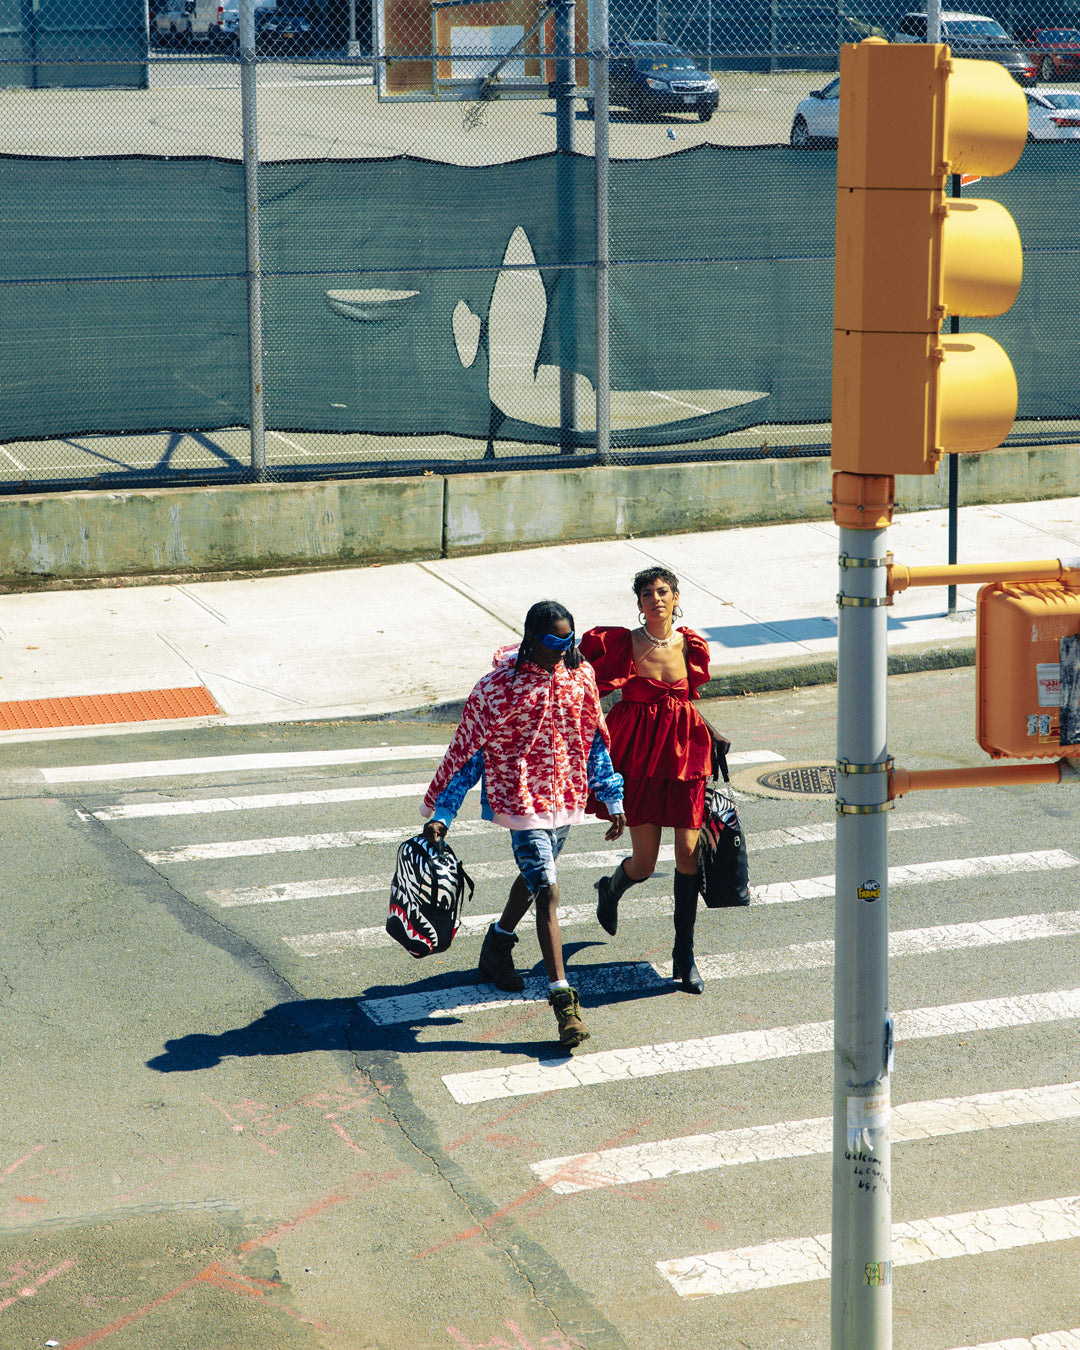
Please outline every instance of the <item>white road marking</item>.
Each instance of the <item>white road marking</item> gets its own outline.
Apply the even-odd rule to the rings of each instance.
[[[366,928],[287,936],[282,940],[300,956],[314,957],[338,953],[358,948],[365,949],[396,946],[383,927]],[[455,940],[483,935],[491,924],[500,917],[500,912],[486,914],[464,915]],[[595,906],[559,906],[558,914],[561,927],[589,923],[596,925]],[[671,912],[673,901],[671,896],[635,902],[650,913],[667,914]]]
[[[379,1025],[400,1024],[427,1019],[461,1015],[478,1011],[488,1011],[528,1003],[547,1003],[549,984],[546,975],[524,975],[525,990],[518,994],[507,994],[484,982],[375,1000],[357,999],[358,1008]],[[631,993],[670,987],[670,976],[665,979],[651,963],[634,961],[623,966],[582,968],[574,971],[573,984],[584,999],[597,999],[612,993]]]
[[[1003,1207],[941,1216],[892,1225],[892,1265],[897,1267],[1080,1238],[1080,1196],[1068,1196]],[[826,1234],[659,1262],[655,1266],[681,1297],[692,1298],[791,1285],[830,1277],[831,1236]]]
[[[696,1173],[722,1167],[828,1153],[832,1145],[833,1118],[823,1117],[680,1137],[539,1161],[530,1165],[534,1173],[559,1195]],[[892,1108],[890,1138],[892,1145],[950,1135],[1080,1117],[1080,1081],[1029,1089],[1015,1089],[905,1104]]]
[[[949,880],[959,881],[985,876],[1009,875],[1014,873],[1066,869],[1080,865],[1080,860],[1064,850],[1040,850],[1036,851],[936,861],[893,867],[888,872],[889,887]],[[751,898],[758,903],[784,903],[805,900],[831,898],[835,893],[835,878],[832,874],[800,880],[751,887]]]
[[[380,785],[216,798],[159,802],[142,802],[103,808],[92,813],[97,820],[106,821],[215,814],[262,809],[351,802],[376,801],[407,797],[421,797],[428,786],[427,782],[419,784]],[[399,829],[397,835],[404,837]]]
[[[612,1082],[818,1053],[832,1049],[832,1021],[803,1024],[598,1052],[567,1058],[534,1061],[519,1065],[444,1075],[443,1080],[455,1101],[465,1104]],[[898,1041],[1080,1018],[1080,988],[896,1012],[893,1023]]]
[[[217,814],[240,811],[373,800],[391,796],[423,795],[429,784],[425,782],[417,785],[398,785],[390,792],[383,786],[362,787],[154,802],[140,802],[103,808],[92,813],[100,821]],[[776,842],[750,842],[747,847],[768,848],[787,844],[822,840],[835,837],[835,824],[766,831],[764,837]],[[942,813],[922,813],[926,817],[934,816],[933,824],[967,823],[961,818]],[[926,828],[909,822],[921,813],[914,813],[899,828]],[[427,750],[433,747],[405,747],[409,750]],[[410,755],[401,758],[421,757]]]
[[[889,936],[890,957],[922,955],[1057,937],[1080,936],[1080,909],[1060,912],[900,931]],[[547,1001],[547,982],[537,980],[534,986],[527,983],[526,990],[509,1001],[499,994],[478,1000],[472,985],[397,995],[388,998],[360,1000],[360,1007],[371,1020],[383,1026],[398,1022],[417,1022],[428,1016],[458,1016],[508,1002]],[[832,967],[834,955],[833,940],[822,940],[782,947],[697,956],[697,966],[705,980],[726,979]],[[652,966],[637,965],[636,970],[651,970],[663,981],[671,979],[670,961]],[[574,980],[580,991],[588,966],[574,970]]]
[[[171,777],[255,770],[284,769],[415,759],[442,760],[447,745],[409,745],[306,752],[270,752],[151,761],[42,768],[38,770],[46,782],[52,783],[118,781],[156,777]],[[729,766],[783,761],[784,756],[772,751],[742,751],[728,755]]]
[[[1031,1338],[1021,1337],[981,1344],[977,1346],[958,1347],[957,1350],[1080,1350],[1080,1327],[1070,1330],[1037,1334]]]
[[[953,860],[889,869],[889,885],[915,884],[966,877],[1002,875],[1072,868],[1080,861],[1062,850]],[[268,887],[208,891],[209,898],[223,907],[374,892],[389,893],[389,875],[369,875],[279,884]],[[831,877],[750,887],[752,903],[784,903],[832,896],[832,890],[817,883],[833,881]],[[251,856],[247,853],[229,854],[230,845],[218,844],[144,854],[148,861],[157,865],[214,857]],[[302,935],[294,940],[305,946],[321,938],[341,939],[341,945],[325,947],[323,951],[382,945],[381,940],[370,941],[367,934],[378,934],[380,930],[357,929],[347,933]],[[297,843],[297,847],[350,847],[362,841],[370,832],[354,831],[336,835],[300,836],[299,841],[316,840],[315,844]],[[617,847],[606,853],[567,855],[560,859],[561,867],[609,867],[620,855]],[[648,917],[671,905],[670,899],[626,899],[620,901],[620,913],[636,917]],[[510,879],[518,873],[513,864],[466,865],[474,879]],[[831,949],[808,944],[808,957]],[[575,906],[567,913],[590,915],[594,911]],[[198,848],[221,850],[213,853],[190,853]],[[723,961],[719,964],[712,973],[718,976],[723,973]],[[661,849],[661,861],[666,853],[674,857],[672,848]],[[246,847],[268,841],[241,841]]]
[[[271,752],[122,763],[41,768],[40,772],[45,781],[53,783],[119,781],[160,777],[174,777],[220,773],[302,768],[417,759],[440,760],[445,752],[445,745],[409,745],[306,752]]]

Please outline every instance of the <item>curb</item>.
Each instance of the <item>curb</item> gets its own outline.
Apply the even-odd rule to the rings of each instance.
[[[836,683],[837,657],[808,655],[802,658],[785,658],[724,669],[701,687],[700,696],[703,700],[735,697]],[[889,653],[887,665],[888,676],[969,667],[975,665],[975,639],[971,637],[948,642],[930,642],[912,645]],[[381,722],[402,720],[456,723],[462,714],[465,700],[459,699],[386,713],[358,715],[355,720]]]

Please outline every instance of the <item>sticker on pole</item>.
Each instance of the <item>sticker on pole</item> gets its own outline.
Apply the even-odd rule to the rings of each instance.
[[[884,1078],[878,1081],[878,1090],[870,1095],[848,1095],[846,1102],[846,1129],[848,1153],[852,1161],[869,1164],[873,1161],[865,1155],[873,1153],[875,1148],[874,1133],[888,1128],[891,1112],[889,1079]],[[866,1171],[867,1186],[860,1185],[860,1189],[869,1189],[870,1185],[881,1181],[882,1177],[875,1168]]]
[[[861,900],[871,903],[879,899],[881,895],[881,885],[879,881],[875,879],[867,879],[857,887],[857,897]]]

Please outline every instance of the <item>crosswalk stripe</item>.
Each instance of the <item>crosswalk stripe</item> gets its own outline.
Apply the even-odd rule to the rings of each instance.
[[[142,856],[154,866],[351,847],[376,839],[405,838],[416,830],[407,826],[397,830],[369,831],[356,830],[191,844],[143,852]],[[270,804],[281,807],[330,802],[385,800],[415,796],[421,798],[428,784],[400,784],[363,788],[276,794]],[[748,851],[757,852],[799,844],[831,841],[835,836],[835,822],[820,825],[769,830],[747,840]],[[111,807],[92,813],[99,820],[108,821],[166,814],[199,815],[200,802],[174,802]],[[918,830],[968,823],[964,817],[942,812],[914,812],[893,829]],[[560,868],[606,867],[613,864],[611,847],[584,853],[564,854],[560,859]],[[515,877],[517,869],[511,860],[503,863],[467,864],[474,876],[501,879]],[[255,797],[211,798],[211,805],[220,810],[246,810],[264,803]],[[349,889],[335,894],[355,893],[385,887],[385,877],[351,878]],[[799,883],[782,883],[809,887],[813,894],[831,894],[832,877],[818,877]],[[673,846],[663,846],[658,861],[674,861]],[[812,898],[811,894],[795,896],[777,890],[775,900]],[[469,831],[455,823],[453,837],[458,839]],[[232,903],[261,903],[257,898]],[[958,860],[949,866],[960,867],[965,860]],[[254,887],[249,893],[253,898],[260,893]],[[496,830],[500,827],[483,823],[487,829]],[[268,899],[282,898],[268,892]],[[159,813],[158,806],[171,808]],[[625,851],[623,844],[611,846]],[[1036,855],[1018,854],[1018,858]]]
[[[282,940],[300,956],[313,957],[334,954],[353,949],[367,949],[396,946],[383,927],[364,928],[285,936]],[[455,940],[483,935],[489,926],[500,917],[500,913],[464,915]],[[671,896],[641,900],[620,906],[620,910],[629,912],[635,917],[645,914],[663,914],[671,912],[673,901]],[[558,912],[561,928],[587,923],[596,924],[595,905],[580,906],[560,906]]]
[[[1075,1329],[1038,1334],[1030,1338],[1025,1337],[1013,1338],[973,1346],[957,1347],[956,1350],[1080,1350],[1080,1327]]]
[[[828,1116],[667,1139],[532,1162],[531,1170],[557,1194],[567,1194],[691,1174],[723,1167],[828,1153],[831,1149],[833,1122]],[[892,1108],[889,1140],[893,1145],[951,1135],[1080,1117],[1080,1081],[1028,1089],[1015,1089],[911,1103]]]
[[[1080,910],[898,931],[889,936],[890,957],[923,955],[1058,937],[1080,936]],[[510,996],[498,991],[478,994],[475,984],[406,993],[385,998],[360,1000],[359,1006],[368,1018],[380,1025],[417,1022],[427,1017],[455,1016],[516,1003],[546,1001],[548,989],[546,978],[527,977],[524,992]],[[705,980],[725,979],[831,967],[834,955],[834,942],[830,939],[782,947],[697,956],[696,965]],[[672,978],[670,961],[658,966],[635,965],[635,970],[653,970],[663,981]],[[572,978],[583,998],[586,994],[584,982],[590,968],[574,968]]]
[[[1079,861],[1061,849],[1041,852],[955,860],[897,868],[889,870],[889,885],[916,884],[965,877],[1003,875],[1077,867]],[[373,876],[287,884],[252,890],[220,890],[207,893],[218,905],[229,906],[375,891],[389,892],[389,878]],[[294,935],[283,939],[301,955],[309,956],[332,954],[352,948],[366,948],[390,945],[381,928],[360,928]],[[830,897],[833,890],[817,890],[807,884],[797,882],[750,887],[752,903],[781,903]],[[650,917],[671,910],[672,897],[624,898],[620,903],[620,914],[632,917]],[[589,906],[568,906],[559,910],[560,924],[569,925],[595,921],[595,909]],[[466,917],[460,930],[466,935],[483,931],[499,914]],[[611,860],[619,855],[613,850]]]
[[[1009,854],[953,859],[890,867],[888,874],[890,888],[933,881],[962,880],[986,876],[1005,875],[1021,872],[1061,870],[1080,865],[1080,860],[1064,850],[1039,850]],[[790,882],[775,883],[751,888],[752,898],[761,903],[780,903],[833,897],[835,890],[835,875],[824,875]]]
[[[454,1100],[466,1104],[675,1073],[819,1053],[832,1048],[833,1022],[825,1021],[591,1053],[578,1056],[443,1075],[443,1081]],[[908,1040],[1050,1022],[1080,1017],[1080,988],[909,1010],[894,1014],[896,1040]]]
[[[1067,1196],[1009,1206],[934,1217],[892,1225],[892,1263],[894,1267],[1002,1251],[1080,1237],[1080,1196]],[[690,1298],[750,1291],[829,1278],[831,1235],[825,1234],[657,1262],[656,1267],[681,1297]]]
[[[443,745],[386,746],[305,752],[270,752],[77,766],[42,767],[37,771],[49,783],[117,781],[164,777],[191,776],[240,771],[318,767],[398,760],[421,759],[441,760],[447,747]],[[784,755],[763,749],[728,753],[728,763],[733,767],[784,761]]]
[[[204,799],[148,803],[134,803],[98,809],[90,813],[97,819],[104,822],[122,820],[203,815],[274,808],[381,800],[422,795],[428,786],[424,784],[381,785]],[[396,833],[400,838],[404,832],[399,829]]]
[[[242,771],[304,768],[416,759],[442,759],[446,745],[387,746],[306,752],[265,752],[177,759],[91,765],[47,767],[39,770],[45,781],[52,783],[115,781],[135,780],[156,777],[176,777]]]

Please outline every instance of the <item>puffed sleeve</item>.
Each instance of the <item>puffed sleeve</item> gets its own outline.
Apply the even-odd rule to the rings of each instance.
[[[578,645],[583,656],[594,669],[600,694],[604,695],[622,686],[634,674],[632,637],[629,629],[616,627],[597,627],[589,630],[580,637]]]
[[[686,656],[689,682],[692,698],[699,698],[698,689],[709,680],[709,647],[707,641],[699,634],[688,628],[678,629],[686,637],[687,643]]]

